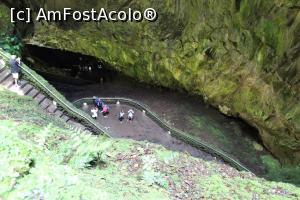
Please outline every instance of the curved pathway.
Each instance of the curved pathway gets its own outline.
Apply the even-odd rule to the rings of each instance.
[[[111,117],[99,117],[97,120],[100,124],[105,126],[110,135],[116,134],[119,137],[130,134],[131,138],[141,138],[161,144],[171,149],[178,150],[186,149],[190,154],[203,157],[205,154],[200,150],[203,150],[211,155],[219,157],[233,166],[240,170],[250,171],[250,170],[221,150],[205,142],[198,139],[171,126],[159,118],[157,114],[153,112],[146,106],[134,100],[120,97],[111,98],[107,97],[105,98],[101,98],[105,103],[111,105]],[[117,119],[117,115],[122,108],[126,111],[131,108],[135,108],[136,115],[135,124],[121,124]],[[93,98],[82,98],[72,103],[77,107],[80,108],[89,114],[93,104]]]
[[[146,140],[150,142],[162,145],[168,149],[177,151],[186,152],[190,153],[192,156],[199,157],[209,160],[214,159],[211,155],[191,146],[180,140],[172,137],[170,133],[155,122],[145,113],[138,109],[134,108],[135,114],[134,121],[130,122],[125,118],[121,123],[118,119],[118,113],[123,109],[126,115],[129,109],[133,107],[122,103],[118,105],[116,104],[108,104],[110,108],[110,114],[104,118],[100,113],[97,120],[100,124],[104,126],[112,137],[123,138],[128,138],[140,141]],[[90,111],[93,106],[91,103],[86,106],[82,106],[81,108],[88,113],[90,113]]]
[[[166,123],[158,118],[159,117],[149,109],[140,103],[130,99],[120,98],[106,98],[105,100],[109,102],[115,102],[119,100],[127,104],[136,108],[136,124],[130,124],[126,133],[137,132],[141,137],[143,132],[144,136],[150,137],[150,141],[157,142],[162,144],[169,148],[177,148],[177,150],[184,149],[191,153],[192,155],[199,156],[203,158],[212,158],[212,155],[218,156],[233,166],[240,170],[250,171],[247,168],[221,150],[190,135],[171,127]],[[41,107],[49,108],[51,104],[51,99],[57,102],[61,106],[62,112],[66,112],[71,117],[72,117],[82,123],[77,125],[83,125],[95,131],[94,134],[104,134],[110,137],[109,130],[110,129],[109,122],[115,128],[124,132],[124,127],[118,127],[115,121],[108,120],[98,123],[89,116],[86,112],[90,112],[88,107],[85,112],[75,107],[51,85],[27,66],[22,64],[21,68],[27,79],[27,80],[31,81],[38,93],[34,97],[38,102]],[[1,84],[8,88],[12,88],[12,79],[11,75],[4,64],[2,67],[2,77]],[[8,62],[9,55],[0,49],[0,56]],[[92,103],[92,99],[81,99],[74,104],[82,105],[82,101],[90,101],[90,106]],[[116,115],[120,111],[112,105],[111,115]],[[27,85],[32,86],[25,81],[20,88],[25,88]],[[210,154],[203,153],[199,148]],[[147,115],[143,116],[144,112],[140,112],[144,110]],[[69,118],[65,121],[74,121]],[[197,147],[197,149],[188,145],[187,144]],[[105,128],[105,123],[108,126]],[[169,133],[170,134],[169,138],[167,138]],[[181,140],[187,143],[184,143],[179,140]],[[125,110],[129,108],[124,107]],[[50,97],[50,100],[46,97]],[[176,137],[176,139],[170,136]],[[22,94],[27,94],[27,92]]]

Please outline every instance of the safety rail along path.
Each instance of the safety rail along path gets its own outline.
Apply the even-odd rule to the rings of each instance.
[[[20,67],[21,67],[21,72],[24,76],[25,74],[26,79],[38,88],[48,95],[66,112],[71,116],[78,120],[79,122],[93,130],[96,134],[103,134],[109,137],[111,137],[104,127],[103,127],[98,123],[94,120],[86,113],[77,108],[71,103],[67,100],[51,85],[39,75],[32,70],[26,65],[23,62]],[[11,55],[7,53],[2,49],[0,49],[0,58],[1,58],[7,63],[9,62]]]
[[[231,165],[232,166],[239,170],[250,172],[251,172],[248,168],[243,165],[238,161],[229,156],[228,154],[214,146],[207,143],[197,138],[179,130],[171,126],[163,120],[160,119],[157,114],[152,111],[151,111],[149,107],[137,101],[128,98],[118,97],[100,97],[103,101],[110,104],[114,104],[118,102],[130,105],[131,106],[142,111],[145,111],[145,114],[158,124],[164,129],[170,132],[171,135],[197,148],[205,151],[220,158]],[[93,100],[92,96],[87,98],[82,98],[75,101],[72,103],[78,108],[79,108],[84,104],[82,103],[92,104]]]

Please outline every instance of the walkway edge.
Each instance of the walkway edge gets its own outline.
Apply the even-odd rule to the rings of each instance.
[[[229,156],[228,154],[214,146],[207,143],[191,135],[181,131],[173,127],[172,127],[163,120],[161,120],[157,114],[152,111],[151,110],[148,106],[142,104],[132,99],[120,97],[101,97],[102,100],[108,103],[112,103],[113,104],[117,102],[128,104],[140,110],[144,110],[146,113],[148,117],[149,117],[157,123],[163,128],[169,131],[170,131],[171,135],[179,139],[184,141],[193,146],[197,148],[207,152],[220,158],[231,165],[232,166],[239,170],[244,171],[251,172],[248,168],[243,165],[238,161]],[[81,107],[84,102],[86,103],[90,103],[94,102],[92,97],[89,98],[85,98],[79,99],[73,102],[73,104],[77,107]]]
[[[48,95],[54,100],[71,116],[77,119],[87,126],[92,128],[95,132],[99,132],[109,137],[111,137],[102,126],[93,119],[86,113],[79,109],[74,106],[79,104],[83,102],[91,101],[92,103],[92,98],[86,98],[80,99],[74,102],[74,105],[67,100],[51,85],[42,77],[32,70],[26,65],[22,63],[21,67],[22,73],[26,76],[27,80],[40,89]],[[120,97],[120,98],[114,97],[116,98],[101,98],[105,101],[115,102],[118,101],[129,104],[141,110],[145,110],[149,117],[152,119],[162,127],[170,131],[171,135],[190,144],[211,154],[219,157],[237,169],[245,171],[250,172],[250,170],[237,161],[232,158],[226,153],[219,149],[186,133],[172,127],[165,122],[159,118],[157,114],[153,112],[146,106],[134,100]],[[11,55],[7,53],[0,49],[0,55],[7,63],[9,60]]]

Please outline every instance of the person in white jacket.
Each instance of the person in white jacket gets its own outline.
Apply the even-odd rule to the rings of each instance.
[[[128,109],[128,119],[129,121],[133,121],[134,117],[134,112],[131,108],[129,111]]]
[[[98,117],[98,108],[96,107],[95,106],[92,110],[91,108],[92,118],[97,119]]]

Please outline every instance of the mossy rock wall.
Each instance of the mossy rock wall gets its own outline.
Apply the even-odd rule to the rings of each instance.
[[[12,26],[10,22],[10,12],[7,6],[6,6],[2,3],[0,1],[0,28],[1,26],[0,32],[1,30],[0,34],[6,33],[11,31]]]
[[[146,22],[136,23],[114,23],[110,22],[92,23],[75,23],[70,21],[66,23],[35,23],[33,35],[27,37],[26,42],[48,47],[68,50],[94,56],[108,63],[117,70],[142,81],[173,88],[183,88],[191,93],[201,95],[211,104],[217,107],[226,114],[240,117],[259,129],[261,137],[266,147],[285,164],[300,164],[300,60],[299,56],[300,40],[300,15],[299,10],[300,4],[298,0],[171,0],[158,1],[154,0],[95,0],[91,1],[77,0],[60,1],[56,0],[46,0],[44,5],[32,0],[29,5],[34,8],[44,7],[48,9],[60,9],[67,6],[77,9],[87,9],[104,7],[110,10],[115,9],[125,10],[129,7],[136,9],[155,8],[159,15],[158,20],[153,23]]]

